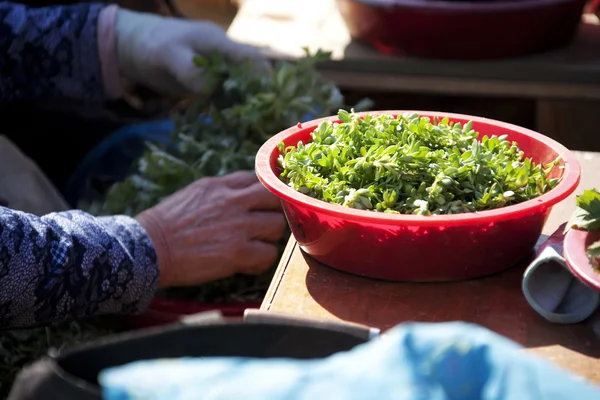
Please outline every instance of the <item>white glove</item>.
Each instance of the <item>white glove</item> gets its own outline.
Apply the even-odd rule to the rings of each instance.
[[[139,13],[119,8],[116,17],[117,56],[121,75],[132,82],[146,86],[165,94],[178,95],[202,92],[204,84],[200,70],[192,62],[194,55],[208,55],[216,49],[232,61],[237,62],[247,59],[254,61],[256,65],[266,66],[267,62],[256,47],[236,42],[230,39],[221,27],[211,22],[190,21],[181,19],[169,18],[147,13]]]

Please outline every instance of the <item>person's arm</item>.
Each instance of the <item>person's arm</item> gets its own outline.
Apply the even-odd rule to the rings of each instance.
[[[117,7],[92,3],[38,8],[32,8],[19,4],[7,2],[0,2],[0,101],[53,101],[72,100],[95,101],[117,97],[119,93],[118,81],[119,77],[116,56],[116,42],[114,30],[114,24]]]
[[[258,48],[231,40],[224,29],[211,22],[162,17],[154,14],[135,12],[120,8],[116,5],[86,4],[40,8],[30,8],[16,3],[0,2],[0,101],[18,100],[33,101],[47,101],[68,100],[91,101],[117,98],[121,96],[121,79],[152,88],[163,94],[179,96],[194,92],[202,92],[205,84],[192,60],[194,55],[207,56],[217,49],[229,59],[238,62],[250,60],[255,67],[268,68],[269,64]]]
[[[86,316],[121,313],[134,314],[142,311],[150,304],[158,285],[158,268],[156,252],[144,229],[135,219],[123,216],[97,218],[80,211],[71,211],[49,214],[41,218],[28,214],[0,207],[0,325],[1,329],[33,326]]]

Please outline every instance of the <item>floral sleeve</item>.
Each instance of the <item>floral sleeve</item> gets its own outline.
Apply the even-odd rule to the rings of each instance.
[[[41,218],[28,214],[0,207],[0,324],[2,328],[28,327],[80,317],[112,313],[124,313],[135,314],[145,309],[153,298],[158,282],[157,258],[153,246],[145,232],[135,219],[123,216],[97,218],[80,211],[71,211],[49,214]]]
[[[0,101],[9,101],[24,100],[29,101],[84,100],[90,101],[103,100],[104,90],[97,38],[97,21],[103,6],[99,4],[83,4],[37,8],[29,8],[23,5],[9,2],[0,2]]]

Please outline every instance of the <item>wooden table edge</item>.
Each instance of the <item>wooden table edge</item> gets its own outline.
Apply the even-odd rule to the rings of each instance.
[[[292,234],[289,239],[282,255],[279,263],[269,287],[261,304],[260,310],[265,311],[269,311],[272,303],[276,295],[280,284],[283,278],[288,265],[291,259],[291,257],[296,247],[297,243]]]

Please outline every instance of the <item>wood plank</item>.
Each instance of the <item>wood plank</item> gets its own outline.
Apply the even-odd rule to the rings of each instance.
[[[599,151],[600,139],[598,124],[598,118],[596,113],[600,112],[600,101],[577,101],[555,100],[543,100],[537,102],[537,117],[536,130],[558,141],[570,149]]]
[[[296,242],[292,238],[288,242],[280,260],[280,262],[267,291],[263,300],[261,304],[261,309],[270,307],[270,302],[274,297],[281,283],[283,276],[293,252],[295,251],[296,246]]]
[[[386,79],[385,83],[376,79],[377,75],[385,75],[418,78],[422,80],[414,90],[433,90],[440,85],[438,80],[427,81],[427,78],[448,78],[466,80],[475,79],[478,87],[484,82],[501,84],[505,82],[522,83],[541,83],[551,86],[559,85],[552,93],[539,92],[539,96],[559,96],[564,90],[563,85],[573,85],[569,92],[581,91],[586,98],[599,98],[592,93],[600,93],[600,23],[596,17],[586,16],[576,39],[571,46],[559,50],[517,59],[486,61],[448,61],[384,55],[369,47],[352,41],[334,0],[307,0],[300,2],[272,0],[245,0],[229,30],[230,36],[236,40],[270,48],[277,56],[296,57],[303,55],[302,47],[307,47],[313,51],[319,48],[332,51],[335,62],[322,64],[322,69],[330,72],[335,81],[337,72],[351,73],[339,84],[357,82],[357,76],[368,76],[375,88],[402,89],[411,81]],[[456,84],[436,89],[456,93]],[[459,82],[458,92],[461,93],[464,82]],[[501,86],[491,90],[501,94]],[[509,90],[518,92],[518,85]],[[528,91],[534,91],[540,88],[532,87]]]
[[[480,324],[525,346],[528,350],[547,358],[596,383],[600,383],[600,312],[582,324],[557,325],[547,322],[534,312],[526,302],[521,290],[521,280],[525,264],[515,267],[503,273],[483,278],[454,283],[422,284],[387,282],[350,275],[319,264],[304,254],[292,239],[293,250],[287,260],[282,260],[276,290],[271,291],[263,303],[263,310],[309,317],[339,319],[373,326],[384,330],[404,321],[439,322],[460,320]],[[596,174],[600,166],[600,153],[590,153],[576,152],[583,169],[582,181],[576,193],[581,193],[583,189],[600,185],[600,177]],[[544,234],[550,234],[569,217],[574,208],[574,195],[555,206],[544,229]]]
[[[551,84],[536,82],[517,82],[487,79],[430,76],[414,76],[399,74],[372,73],[337,70],[326,65],[320,67],[323,76],[333,82],[342,89],[351,90],[398,92],[404,93],[465,95],[485,97],[508,97],[531,98],[569,99],[596,100],[600,99],[600,84],[591,84],[587,85],[555,83]]]
[[[188,19],[211,21],[219,25],[227,30],[237,14],[238,6],[235,1],[229,0],[172,0],[172,3],[181,15]]]

